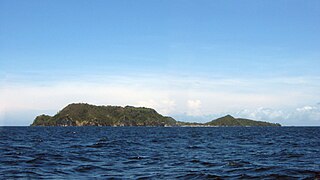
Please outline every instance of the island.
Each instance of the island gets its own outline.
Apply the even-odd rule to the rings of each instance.
[[[56,114],[54,116],[44,115],[40,115],[36,117],[31,126],[166,126],[200,127],[223,126],[282,126],[277,123],[273,123],[258,121],[251,120],[247,119],[235,118],[229,115],[216,119],[206,123],[195,123],[176,121],[173,117],[164,116],[160,114],[155,110],[151,108],[127,106],[123,107],[119,106],[100,106],[92,105],[85,103],[74,103],[68,105]]]
[[[272,123],[260,121],[251,120],[249,119],[239,118],[235,118],[230,115],[226,115],[226,116],[213,120],[209,122],[205,123],[205,125],[212,126],[282,126],[278,123]]]

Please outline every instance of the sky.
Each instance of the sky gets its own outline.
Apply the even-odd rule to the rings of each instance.
[[[56,0],[52,1],[34,0],[0,0],[0,126],[11,125],[25,126],[31,124],[36,115],[43,114],[53,115],[69,103],[82,102],[98,105],[129,105],[155,108],[161,114],[171,116],[178,120],[185,121],[206,122],[223,115],[230,114],[234,116],[280,123],[289,126],[320,126],[320,0],[241,0],[237,1],[225,0],[108,0]]]

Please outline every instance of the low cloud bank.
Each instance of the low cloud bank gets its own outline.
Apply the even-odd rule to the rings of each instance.
[[[282,109],[264,108],[263,107],[252,109],[245,109],[238,111],[231,111],[222,113],[202,115],[196,116],[198,115],[190,115],[186,113],[173,115],[176,119],[180,121],[195,122],[200,122],[204,123],[225,115],[230,114],[236,117],[245,118],[256,120],[265,121],[276,123],[279,123],[286,126],[320,126],[320,103],[313,105],[307,105],[295,108]]]
[[[85,79],[82,81],[77,80],[73,81],[69,80],[56,82],[50,84],[6,82],[0,83],[0,125],[29,125],[37,114],[47,114],[52,115],[59,110],[68,104],[73,103],[79,103],[83,102],[98,105],[143,106],[156,109],[161,114],[175,117],[178,120],[186,121],[207,122],[215,118],[228,114],[238,117],[274,122],[278,122],[284,125],[320,125],[320,104],[308,105],[303,106],[300,104],[312,104],[315,100],[320,99],[319,86],[314,86],[320,82],[319,78],[287,79],[265,79],[261,80],[257,79],[230,79],[218,78],[214,79],[202,78],[168,77],[160,77],[148,76],[146,77],[110,77]],[[260,108],[262,107],[273,107],[271,108]]]
[[[320,124],[320,103],[313,105],[308,105],[300,107],[290,109],[280,110],[282,109],[262,108],[258,108],[254,110],[250,110],[246,109],[235,113],[236,117],[237,116],[249,118],[260,120],[264,120],[274,122],[278,122],[285,125],[300,125],[298,126],[310,125],[319,126]]]

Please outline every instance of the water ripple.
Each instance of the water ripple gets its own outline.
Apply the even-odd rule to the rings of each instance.
[[[237,179],[320,179],[320,127],[267,127],[245,128],[238,127],[226,128],[184,128],[174,127],[170,128],[150,127],[0,127],[0,176],[4,179],[72,179],[78,178],[125,179]]]

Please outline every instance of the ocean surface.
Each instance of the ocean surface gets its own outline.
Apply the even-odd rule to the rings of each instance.
[[[23,178],[28,179],[71,179],[84,178],[89,179],[93,178],[106,179],[110,178],[123,179],[202,179],[210,178],[219,179],[320,179],[320,127],[0,127],[0,179],[7,179]]]

